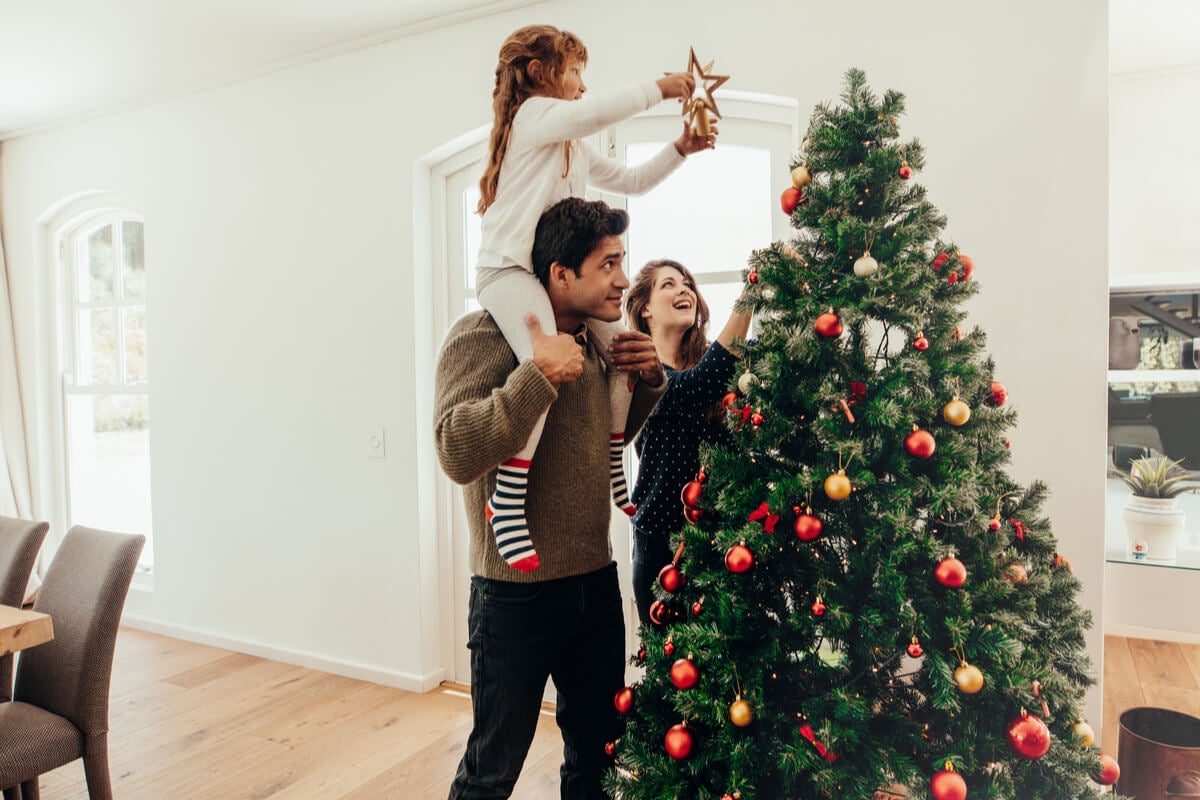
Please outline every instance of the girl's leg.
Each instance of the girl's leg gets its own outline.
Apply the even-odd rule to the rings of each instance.
[[[539,567],[538,557],[529,533],[525,505],[528,472],[545,424],[546,414],[542,414],[521,450],[498,466],[497,489],[487,503],[486,514],[492,526],[500,554],[511,567],[523,572],[531,572]],[[556,332],[553,311],[543,286],[533,275],[519,268],[510,268],[493,278],[478,293],[479,303],[491,314],[520,362],[533,357],[533,348],[525,318],[528,313],[535,313],[547,334],[552,335]]]
[[[610,370],[609,381],[609,390],[611,414],[610,435],[610,479],[612,496],[616,506],[631,517],[637,511],[629,497],[629,490],[623,464],[623,453],[625,445],[625,430],[631,402],[634,375]],[[594,337],[606,359],[614,334],[628,330],[621,322],[607,322],[591,319],[587,323],[590,335]]]

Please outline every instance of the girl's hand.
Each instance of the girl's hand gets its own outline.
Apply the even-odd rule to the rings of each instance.
[[[664,99],[675,98],[683,99],[691,96],[695,89],[695,79],[690,73],[671,73],[661,78],[656,81]]]
[[[709,134],[701,135],[692,130],[686,119],[683,124],[683,131],[681,135],[674,143],[676,149],[680,155],[685,157],[693,153],[708,149],[714,149],[718,130],[716,126],[712,126]]]

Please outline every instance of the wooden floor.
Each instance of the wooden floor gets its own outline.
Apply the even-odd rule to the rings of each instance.
[[[441,800],[445,795],[471,724],[469,698],[452,688],[421,695],[129,629],[120,630],[111,698],[110,758],[115,796],[124,800],[155,800],[283,798]],[[1136,705],[1160,705],[1200,716],[1200,646],[1105,636],[1106,649],[1103,734],[1107,751],[1116,756],[1118,712]],[[523,800],[557,799],[561,743],[552,717],[543,713],[535,742],[514,796]],[[42,777],[42,797],[46,800],[87,798],[80,761]]]

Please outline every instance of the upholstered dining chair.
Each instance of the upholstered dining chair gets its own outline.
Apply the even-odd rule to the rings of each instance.
[[[82,757],[89,797],[93,800],[112,800],[107,744],[109,693],[116,636],[124,604],[145,536],[113,533],[77,526],[69,530],[47,570],[33,609],[51,615],[56,636],[52,641],[23,651],[17,665],[13,701],[0,705],[0,784],[6,799],[39,800],[39,775]]]
[[[22,606],[35,562],[49,527],[48,522],[39,522],[0,516],[0,604],[16,607]],[[13,655],[0,656],[0,702],[6,702],[12,699],[12,677]]]

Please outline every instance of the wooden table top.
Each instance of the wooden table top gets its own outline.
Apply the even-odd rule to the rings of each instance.
[[[0,605],[0,657],[52,640],[54,636],[52,621],[49,615],[38,612]]]

